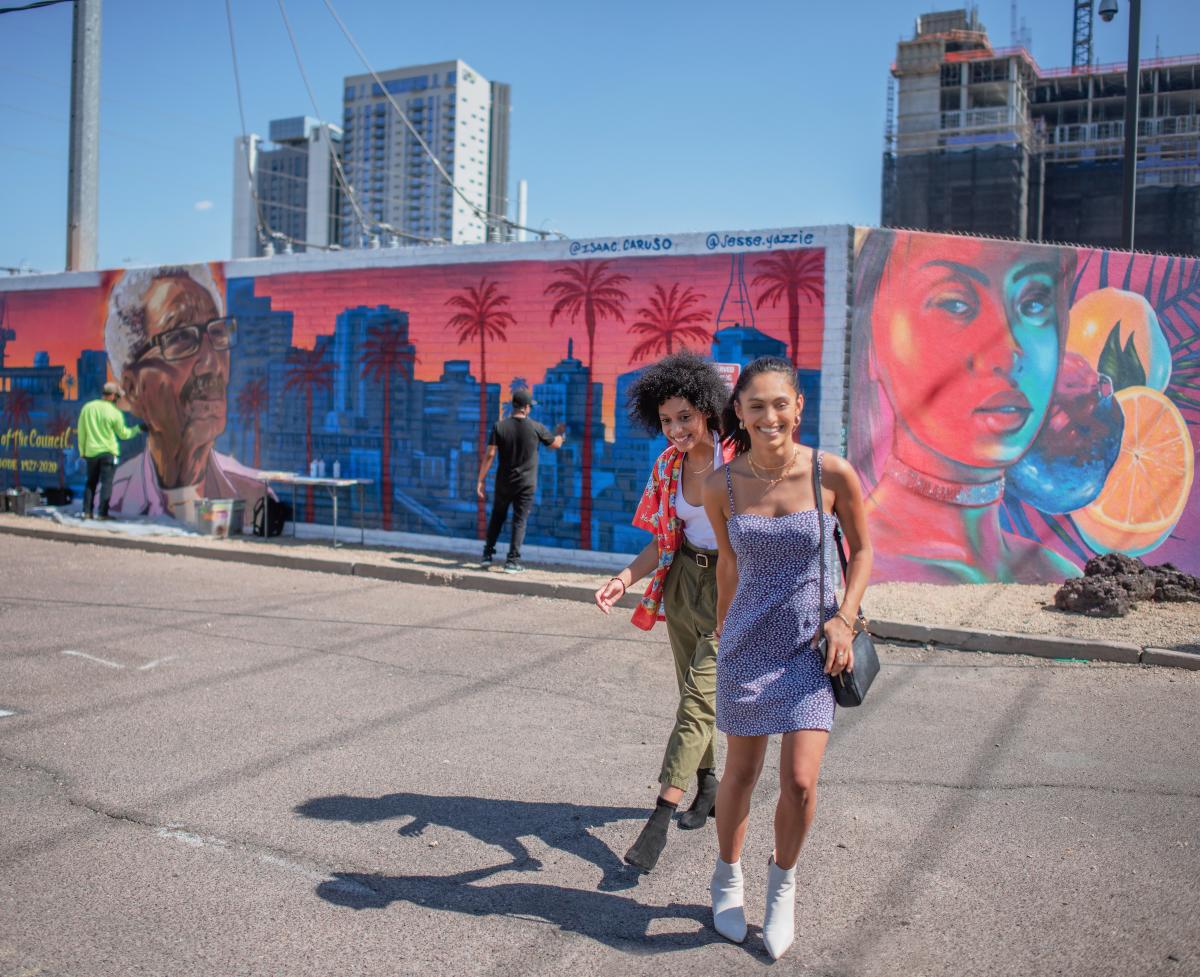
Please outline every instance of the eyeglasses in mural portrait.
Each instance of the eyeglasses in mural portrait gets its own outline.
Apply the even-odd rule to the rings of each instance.
[[[1080,574],[1085,561],[1097,553],[1118,552],[1197,569],[1194,458],[1200,423],[1197,363],[1200,349],[1200,261],[904,231],[860,229],[857,233],[852,338],[850,458],[865,479],[878,579],[947,583],[1000,581],[1051,582]]]
[[[214,269],[204,264],[134,270],[115,277],[108,296],[104,339],[111,372],[125,391],[126,407],[149,426],[145,451],[121,464],[114,477],[112,508],[125,515],[163,515],[199,498],[239,498],[251,504],[263,495],[262,484],[254,479],[253,470],[216,450],[216,442],[226,431],[231,358],[238,337],[236,320],[224,314],[224,302]]]

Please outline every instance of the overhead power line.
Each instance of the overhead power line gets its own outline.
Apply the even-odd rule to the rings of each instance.
[[[10,7],[0,7],[0,14],[19,12],[45,7],[67,2],[74,2],[74,0],[38,0],[20,6]]]
[[[262,205],[255,185],[253,169],[250,164],[249,143],[244,108],[230,0],[225,0],[225,5],[234,77],[242,136],[242,149],[246,158],[248,188],[254,204],[259,238],[264,245],[273,245],[275,240],[283,241],[289,245],[299,244],[309,248],[321,250],[333,250],[329,247],[301,240],[272,229],[266,221]]]
[[[330,147],[335,175],[338,182],[350,203],[364,236],[368,237],[372,236],[372,227],[377,228],[395,236],[430,244],[446,243],[443,239],[425,237],[396,229],[392,225],[377,221],[368,221],[347,178],[338,153]],[[319,120],[323,120],[314,92],[310,83],[286,9],[284,0],[277,0],[283,22],[287,32],[298,68],[315,114]]]
[[[491,213],[471,200],[454,181],[441,162],[389,92],[379,75],[370,64],[361,48],[329,0],[323,0],[324,4],[391,106],[405,126],[432,162],[439,175],[452,190],[485,225],[494,224],[539,235],[551,234],[565,240],[568,236],[556,230],[548,231],[519,225],[504,215]]]

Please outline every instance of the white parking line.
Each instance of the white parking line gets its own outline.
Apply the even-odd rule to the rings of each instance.
[[[149,670],[161,664],[168,662],[177,658],[174,654],[160,659],[155,660],[138,667],[138,670]]]
[[[62,654],[70,656],[81,657],[112,668],[119,669],[124,669],[124,665],[91,655],[80,651],[72,650],[64,650]]]
[[[16,715],[15,711],[6,709],[0,708],[0,718]]]

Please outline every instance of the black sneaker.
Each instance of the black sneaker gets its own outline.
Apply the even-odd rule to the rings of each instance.
[[[507,560],[502,571],[512,574],[524,572],[526,568],[518,561],[514,560]]]
[[[479,567],[483,569],[488,569],[491,567],[493,560],[493,555],[485,552],[479,562]]]

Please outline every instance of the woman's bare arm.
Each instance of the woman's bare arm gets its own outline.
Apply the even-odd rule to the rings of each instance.
[[[658,564],[658,549],[656,541],[651,540],[635,558],[623,569],[598,589],[594,596],[598,607],[605,613],[609,613],[612,607],[634,583],[656,568]]]
[[[873,563],[873,551],[869,536],[866,512],[860,481],[852,465],[843,458],[826,455],[823,471],[825,477],[822,482],[834,491],[834,512],[842,528],[848,551],[848,563],[844,596],[839,612],[852,621],[857,618],[863,596],[869,581]]]

